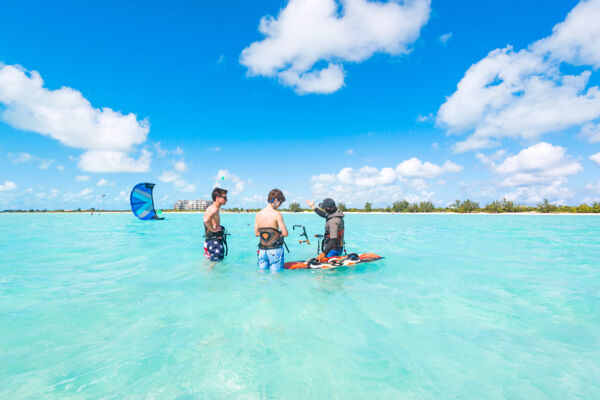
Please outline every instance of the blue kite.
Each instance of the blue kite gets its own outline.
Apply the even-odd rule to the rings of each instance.
[[[153,189],[156,184],[150,183],[140,183],[135,185],[130,194],[130,202],[132,211],[136,217],[142,220],[163,220],[165,217],[159,217],[154,209],[153,196]]]

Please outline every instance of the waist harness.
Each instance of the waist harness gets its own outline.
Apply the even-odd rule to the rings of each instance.
[[[258,228],[260,241],[258,247],[258,248],[263,250],[276,249],[284,246],[289,253],[289,250],[280,231],[276,229],[272,228]]]

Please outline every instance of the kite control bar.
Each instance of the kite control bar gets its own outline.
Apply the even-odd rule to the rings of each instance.
[[[300,244],[305,243],[306,243],[310,246],[310,242],[305,228],[303,225],[293,225],[293,229],[294,231],[297,227],[302,229],[302,233],[300,233],[300,236],[305,238],[305,240],[300,240],[299,242]]]
[[[324,237],[324,235],[317,234],[313,235],[318,239],[317,254],[320,254],[322,249],[322,241]]]

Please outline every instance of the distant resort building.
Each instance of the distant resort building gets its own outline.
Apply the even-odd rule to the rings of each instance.
[[[179,200],[175,203],[174,208],[176,210],[180,210],[201,211],[206,210],[208,206],[212,205],[212,201],[206,200]]]

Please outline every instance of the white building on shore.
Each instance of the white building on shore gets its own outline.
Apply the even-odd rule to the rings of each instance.
[[[182,210],[201,211],[206,210],[208,206],[212,205],[212,201],[206,200],[179,200],[175,203],[174,208],[176,210]]]

